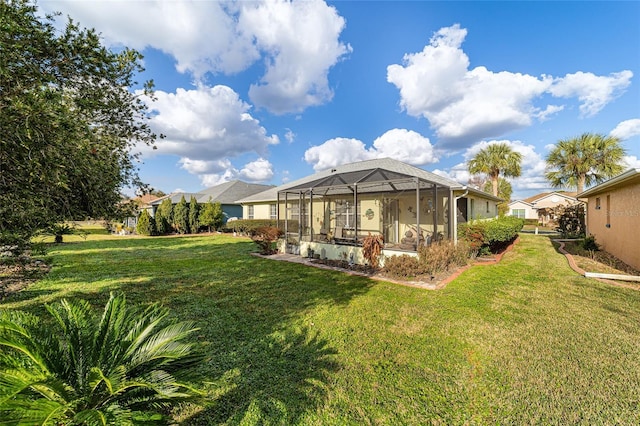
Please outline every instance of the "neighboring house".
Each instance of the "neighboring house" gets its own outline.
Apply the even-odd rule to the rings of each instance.
[[[151,204],[153,209],[152,214],[153,216],[158,207],[165,199],[169,198],[173,205],[178,204],[183,196],[188,204],[190,200],[194,196],[198,204],[205,204],[210,200],[214,202],[220,202],[224,216],[223,223],[233,217],[241,218],[243,213],[241,205],[238,200],[266,190],[274,187],[271,185],[266,185],[247,183],[239,180],[235,180],[208,188],[196,193],[173,193],[166,196],[155,199]]]
[[[435,238],[457,239],[457,224],[472,219],[496,218],[498,214],[498,205],[502,200],[489,194],[467,187],[452,180],[396,160],[386,158],[356,162],[335,167],[240,200],[243,205],[243,218],[266,219],[278,219],[287,236],[287,241],[295,252],[303,253],[310,248],[318,253],[323,249],[327,257],[347,252],[338,246],[358,246],[368,234],[382,234],[385,242],[385,251],[394,250],[416,251],[418,245],[430,242]]]
[[[138,217],[140,212],[151,209],[151,203],[159,197],[151,194],[146,194],[132,199],[136,206],[137,214],[134,216],[126,217],[123,222],[123,226],[126,228],[130,228],[135,229],[137,225]]]
[[[555,208],[562,205],[567,206],[574,205],[582,202],[576,198],[574,193],[562,191],[549,192],[541,193],[525,199],[512,201],[508,205],[509,210],[508,215],[518,217],[524,219],[537,219],[539,224],[545,226],[554,221],[554,212]]]
[[[630,169],[624,173],[578,194],[578,198],[587,199],[587,233],[593,235],[602,249],[612,254],[635,269],[640,270],[640,237],[636,233],[640,226],[640,169]]]

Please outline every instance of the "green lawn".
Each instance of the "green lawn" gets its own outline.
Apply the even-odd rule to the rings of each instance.
[[[576,275],[546,237],[522,234],[520,243],[496,265],[472,267],[441,291],[429,291],[250,256],[255,247],[248,240],[220,235],[204,237],[164,238],[127,238],[69,243],[53,247],[49,254],[54,266],[48,277],[0,304],[0,308],[42,312],[42,304],[64,297],[89,299],[98,309],[114,290],[124,291],[132,302],[143,304],[158,301],[170,307],[177,318],[196,320],[201,328],[198,338],[207,357],[198,370],[200,384],[211,393],[204,407],[183,407],[174,414],[185,425],[224,424],[579,424],[640,424],[640,292],[611,286]]]

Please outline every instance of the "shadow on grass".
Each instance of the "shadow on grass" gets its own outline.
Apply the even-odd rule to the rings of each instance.
[[[353,298],[366,293],[375,283],[369,279],[250,256],[255,247],[250,241],[227,238],[186,237],[188,238],[111,240],[66,246],[53,253],[55,267],[48,278],[6,302],[17,302],[22,310],[40,312],[43,302],[50,303],[62,298],[83,298],[100,310],[112,291],[122,291],[133,306],[157,302],[169,307],[175,319],[196,321],[199,327],[198,340],[206,360],[197,369],[194,385],[209,388],[210,394],[200,410],[178,412],[178,418],[186,425],[252,422],[287,424],[296,423],[305,413],[321,406],[326,397],[327,378],[341,367],[334,359],[336,352],[310,325],[305,316],[318,307],[348,304]]]

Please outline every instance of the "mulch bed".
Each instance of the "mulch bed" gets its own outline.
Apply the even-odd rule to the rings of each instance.
[[[29,285],[45,276],[51,269],[44,261],[36,259],[27,258],[13,259],[9,258],[0,260],[0,300],[4,299],[11,294],[19,291],[25,288]]]

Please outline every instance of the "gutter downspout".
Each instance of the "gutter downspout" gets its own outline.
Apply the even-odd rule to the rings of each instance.
[[[453,221],[453,237],[454,245],[458,245],[457,226],[457,202],[458,200],[467,196],[469,191],[468,192],[467,186],[463,186],[462,190],[466,191],[461,195],[457,197],[454,197],[453,209],[454,209],[452,216]]]

